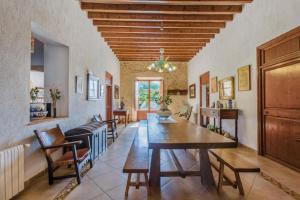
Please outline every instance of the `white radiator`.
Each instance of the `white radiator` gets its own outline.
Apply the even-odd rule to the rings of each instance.
[[[2,151],[0,151],[0,200],[6,200],[10,199],[24,189],[24,147],[23,145],[19,145]]]

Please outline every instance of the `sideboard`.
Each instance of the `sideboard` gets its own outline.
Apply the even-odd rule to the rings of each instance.
[[[216,126],[216,119],[219,119],[219,133],[222,134],[223,134],[222,127],[222,120],[226,119],[230,119],[235,121],[235,131],[233,139],[238,143],[238,116],[239,110],[237,109],[229,109],[211,108],[200,108],[200,113],[201,115],[209,118],[213,118],[213,124],[215,128]]]

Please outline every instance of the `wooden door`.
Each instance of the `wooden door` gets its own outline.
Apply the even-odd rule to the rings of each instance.
[[[209,103],[210,97],[209,99],[210,93],[209,94],[210,88],[210,75],[208,71],[200,76],[200,103],[200,107],[209,107],[210,105],[210,101]],[[200,112],[200,125],[206,128],[209,123],[209,118],[204,118],[201,113],[201,109]]]
[[[111,120],[112,118],[112,111],[113,92],[112,86],[113,84],[113,77],[110,73],[106,72],[106,120]]]
[[[300,170],[300,83],[300,27],[299,27],[259,47],[258,48],[258,124],[259,128],[258,132],[259,146],[259,153],[295,169]]]
[[[137,111],[137,119],[138,121],[147,119],[147,113],[155,113],[160,108],[159,104],[156,103],[155,99],[156,99],[163,95],[163,81],[160,79],[156,80],[155,79],[151,80],[138,80],[136,81],[135,92],[136,90],[135,99],[135,103]]]

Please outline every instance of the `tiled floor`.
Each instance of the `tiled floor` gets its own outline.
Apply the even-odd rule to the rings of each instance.
[[[189,177],[184,179],[180,178],[162,178],[162,184],[161,191],[152,191],[151,196],[147,197],[146,190],[142,187],[138,190],[134,188],[130,188],[128,199],[142,200],[146,199],[153,200],[180,200],[219,199],[253,199],[257,200],[266,199],[294,199],[281,190],[276,186],[267,181],[258,173],[253,173],[249,174],[242,174],[242,179],[246,195],[242,198],[236,189],[231,187],[225,186],[222,192],[219,194],[214,190],[209,191],[201,185],[200,177]],[[130,124],[119,137],[115,143],[111,145],[107,152],[96,162],[93,168],[82,178],[82,184],[78,186],[67,196],[66,200],[120,200],[125,199],[124,194],[127,175],[122,173],[122,168],[131,145],[134,135],[134,130],[138,124]],[[293,171],[269,160],[258,156],[246,148],[239,148],[239,151],[252,162],[256,162],[265,172],[279,180],[295,191],[300,193],[300,177],[299,173]],[[56,182],[53,186],[48,186],[47,181],[47,176],[40,179],[17,198],[23,200],[52,200],[63,188],[71,179]],[[198,162],[193,155],[194,152],[176,151],[176,154],[185,169],[195,169],[199,168]],[[166,170],[175,169],[167,152],[162,152],[161,170]]]

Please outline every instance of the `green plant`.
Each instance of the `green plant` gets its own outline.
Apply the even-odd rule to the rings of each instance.
[[[207,124],[207,129],[209,129],[211,131],[215,131],[215,126],[211,124],[209,124],[208,126]]]
[[[61,98],[61,92],[56,88],[51,89],[49,90],[53,105],[54,108],[56,105],[57,100],[60,100]]]
[[[155,99],[156,103],[160,105],[163,104],[167,105],[167,106],[171,104],[173,101],[169,95],[165,95],[167,96],[160,96],[160,97]]]
[[[39,90],[37,87],[35,87],[31,89],[30,94],[31,100],[34,101],[36,100],[38,96]]]

